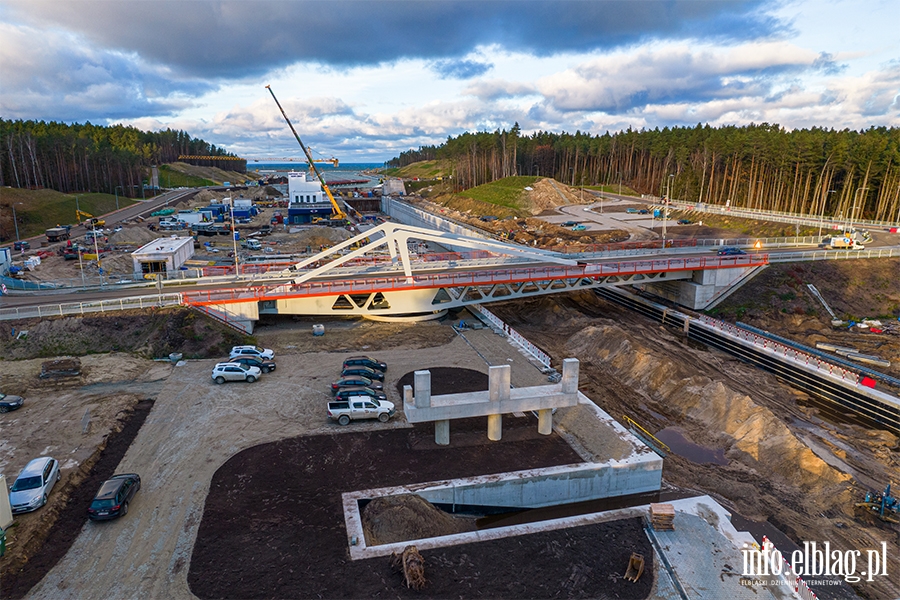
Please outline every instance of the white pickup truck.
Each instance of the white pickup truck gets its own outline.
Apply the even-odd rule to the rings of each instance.
[[[345,401],[328,402],[327,415],[329,419],[335,420],[341,425],[348,425],[351,420],[370,419],[376,418],[381,422],[387,422],[395,412],[394,404],[384,400],[378,400],[365,396],[354,396]]]

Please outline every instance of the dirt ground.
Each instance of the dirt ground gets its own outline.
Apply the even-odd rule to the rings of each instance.
[[[343,492],[579,462],[579,456],[555,434],[546,438],[536,433],[535,419],[504,416],[504,438],[495,444],[485,436],[486,418],[453,421],[450,447],[436,446],[432,425],[343,435],[305,436],[246,449],[225,463],[214,475],[187,576],[191,591],[200,598],[375,597],[380,596],[446,598],[550,598],[560,593],[577,598],[612,597],[645,598],[653,579],[647,575],[636,585],[621,579],[632,551],[651,556],[650,545],[637,520],[522,536],[423,552],[428,583],[423,592],[408,591],[391,568],[389,557],[359,561],[349,560],[341,499]],[[432,393],[439,394],[484,388],[488,380],[483,372],[432,368]],[[450,533],[453,523],[445,513],[423,512],[428,518],[412,520],[407,509],[398,521],[405,533],[421,537]],[[364,510],[370,530],[377,520],[385,528],[386,509]],[[398,529],[390,526],[379,540],[385,544]],[[396,388],[413,379],[411,372],[402,376]]]

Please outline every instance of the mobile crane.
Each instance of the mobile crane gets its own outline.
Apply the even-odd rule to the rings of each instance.
[[[266,85],[266,89],[268,89],[273,98],[299,144],[307,157],[310,167],[318,178],[332,206],[333,210],[332,220],[337,220],[342,221],[347,219],[347,215],[341,208],[328,187],[323,177],[315,165],[316,160],[314,160],[308,148],[304,145],[276,97],[270,86]]]

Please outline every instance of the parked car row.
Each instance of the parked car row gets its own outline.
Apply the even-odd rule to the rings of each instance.
[[[367,356],[354,356],[346,359],[342,365],[341,377],[331,384],[335,400],[328,403],[327,416],[342,425],[347,425],[352,420],[377,418],[380,422],[386,422],[396,412],[393,403],[387,401],[383,382],[387,364]]]
[[[32,512],[47,504],[49,495],[54,486],[61,478],[59,461],[52,457],[46,456],[31,460],[21,471],[9,490],[9,499],[13,514]],[[109,520],[127,514],[130,503],[141,486],[140,475],[133,473],[114,475],[102,484],[87,510],[90,520]]]
[[[227,362],[217,363],[212,370],[211,378],[218,384],[222,384],[228,381],[244,381],[252,383],[259,379],[261,374],[276,370],[276,364],[274,360],[274,353],[271,349],[267,349],[251,345],[234,346],[231,351]]]

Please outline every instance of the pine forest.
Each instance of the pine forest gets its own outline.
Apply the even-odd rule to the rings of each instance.
[[[572,186],[623,185],[646,195],[665,196],[668,186],[672,199],[812,215],[854,216],[859,219],[889,222],[900,222],[900,128],[874,127],[864,131],[817,129],[787,130],[775,125],[760,125],[717,127],[703,126],[608,133],[601,135],[538,132],[529,136],[521,136],[518,125],[507,131],[468,133],[447,140],[444,144],[406,152],[387,164],[396,168],[422,160],[448,159],[453,166],[454,184],[458,191],[512,175],[549,176]]]
[[[9,120],[0,119],[0,186],[37,189],[48,188],[63,192],[98,192],[112,194],[119,185],[127,196],[139,196],[150,166],[174,162],[182,155],[225,157],[235,156],[202,140],[193,138],[184,131],[143,132],[135,128],[120,125],[98,126],[90,123],[70,125],[56,122]],[[203,164],[236,170],[236,160],[211,160]]]

